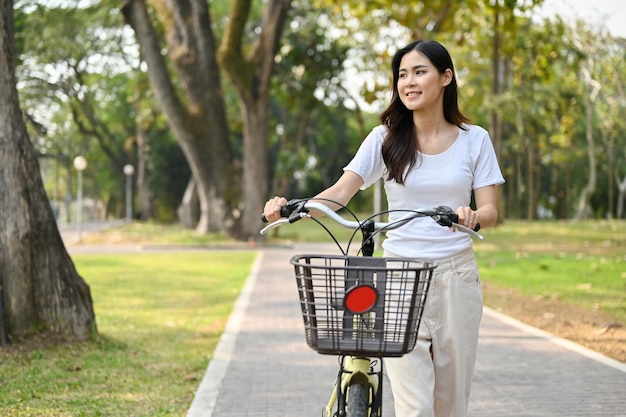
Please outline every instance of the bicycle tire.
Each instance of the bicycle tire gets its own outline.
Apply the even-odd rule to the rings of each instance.
[[[348,387],[347,394],[347,410],[346,417],[368,417],[369,399],[369,386],[361,383],[353,383]]]

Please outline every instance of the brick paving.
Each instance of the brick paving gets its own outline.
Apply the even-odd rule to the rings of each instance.
[[[590,351],[575,344],[521,324],[488,310],[483,318],[476,369],[470,405],[472,416],[491,417],[515,416],[568,417],[626,417],[626,365]]]
[[[298,247],[294,249],[269,248],[261,251],[247,284],[238,302],[186,417],[256,417],[285,416],[294,417],[321,416],[337,372],[336,357],[317,354],[306,346],[291,265],[287,262],[294,253],[320,253],[320,247]],[[483,318],[477,363],[470,405],[470,417],[552,417],[626,417],[626,365],[589,351],[579,346],[534,329],[487,309]],[[387,388],[384,403],[384,417],[394,417],[392,397]]]

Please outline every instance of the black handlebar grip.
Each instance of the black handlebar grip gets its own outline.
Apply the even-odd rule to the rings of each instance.
[[[433,217],[439,225],[451,227],[453,223],[459,224],[459,217],[457,213],[456,213],[450,208],[446,206],[440,206],[436,208],[437,210],[437,216],[433,216]],[[482,226],[478,222],[472,230],[478,232]]]
[[[291,210],[290,207],[286,206],[282,206],[284,207],[281,207],[280,212],[281,217],[289,217],[292,212],[292,208]],[[264,214],[262,214],[261,219],[263,223],[267,223],[268,221]]]
[[[452,222],[457,223],[458,223],[459,219],[457,214],[455,213],[450,213],[449,212],[448,217]],[[476,232],[478,232],[479,231],[481,227],[480,223],[477,223],[473,229],[472,230]]]

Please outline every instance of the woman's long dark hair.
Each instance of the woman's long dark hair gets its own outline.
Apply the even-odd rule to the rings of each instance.
[[[393,87],[391,102],[388,107],[380,115],[381,123],[389,129],[382,146],[382,156],[388,171],[387,180],[393,180],[403,185],[406,175],[417,163],[417,151],[419,151],[419,144],[414,127],[413,112],[405,107],[400,98],[397,89],[400,63],[404,55],[412,51],[418,51],[427,57],[437,69],[440,74],[445,73],[446,69],[450,69],[453,75],[450,83],[445,87],[443,102],[444,119],[462,129],[467,129],[462,125],[470,120],[461,113],[458,104],[458,89],[452,60],[448,52],[443,45],[435,41],[428,41],[415,41],[398,51],[392,59]]]

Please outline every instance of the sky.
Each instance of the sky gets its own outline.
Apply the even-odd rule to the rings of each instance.
[[[605,26],[613,36],[626,37],[626,0],[545,0],[544,4],[542,7],[548,15],[559,14],[567,21],[574,21],[577,19],[585,20],[592,27],[600,27]]]

